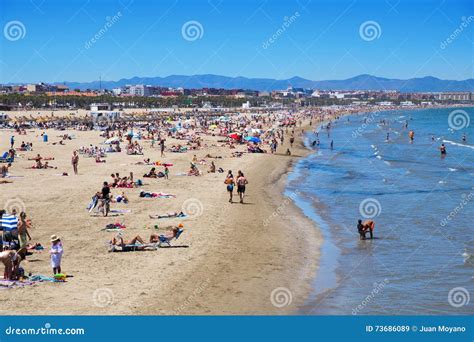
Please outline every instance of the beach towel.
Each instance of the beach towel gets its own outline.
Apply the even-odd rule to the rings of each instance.
[[[0,289],[7,289],[23,287],[30,285],[34,285],[34,282],[30,281],[18,281],[4,280],[0,280]]]

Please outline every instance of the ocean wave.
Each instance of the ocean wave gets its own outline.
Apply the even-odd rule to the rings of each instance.
[[[444,143],[447,143],[451,145],[462,147],[471,148],[469,149],[474,149],[474,146],[472,145],[465,144],[459,143],[453,141],[447,140],[443,140]]]

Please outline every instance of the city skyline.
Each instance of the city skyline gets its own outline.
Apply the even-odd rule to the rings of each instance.
[[[473,78],[472,55],[473,5],[468,1],[459,1],[455,3],[415,1],[380,2],[364,1],[301,1],[294,3],[259,1],[245,1],[238,4],[217,0],[198,2],[184,1],[164,1],[159,4],[135,0],[105,1],[100,2],[72,1],[67,8],[56,1],[3,1],[0,15],[3,32],[0,42],[0,83],[81,82],[118,80],[124,78],[178,75],[213,74],[235,77],[287,79],[296,76],[311,80],[342,80],[366,73],[380,77],[403,79],[431,76],[442,79],[461,80]]]

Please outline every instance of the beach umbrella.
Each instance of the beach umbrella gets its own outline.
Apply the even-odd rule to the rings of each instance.
[[[236,133],[232,133],[228,135],[229,137],[233,139],[238,140],[240,139],[240,134]]]
[[[261,139],[257,137],[248,137],[244,138],[245,140],[256,143],[260,143],[261,141]]]
[[[119,142],[120,141],[118,137],[113,137],[105,141],[105,144],[111,144],[115,142]]]

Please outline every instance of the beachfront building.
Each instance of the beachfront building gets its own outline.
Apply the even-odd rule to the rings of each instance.
[[[110,104],[98,103],[94,103],[90,105],[91,110],[90,115],[93,121],[97,127],[101,126],[108,125],[120,119],[121,114],[119,111],[115,111]]]
[[[438,99],[441,101],[468,101],[473,99],[473,97],[472,93],[468,92],[446,92],[442,93],[438,93]]]
[[[113,110],[112,109],[112,107],[110,104],[106,103],[92,103],[90,106],[91,113],[92,112],[109,111]]]

